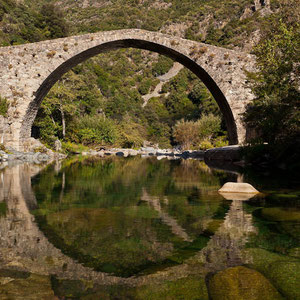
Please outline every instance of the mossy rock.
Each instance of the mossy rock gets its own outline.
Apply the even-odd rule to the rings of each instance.
[[[78,280],[74,280],[56,279],[54,276],[52,279],[52,284],[55,294],[56,295],[60,297],[65,297],[69,299],[78,298],[90,294],[88,293],[93,293],[93,284],[86,282]]]
[[[205,232],[211,235],[211,234],[215,234],[219,228],[224,222],[224,220],[219,219],[215,219],[210,222],[205,230]]]
[[[30,299],[35,300],[35,299],[39,300],[42,299],[47,300],[47,299],[51,300],[55,299],[53,290],[52,290],[50,278],[46,276],[32,274],[27,278],[21,278],[15,279],[3,285],[0,285],[0,296],[1,300],[11,299],[18,300]]]
[[[269,208],[265,208],[261,209],[259,213],[261,217],[269,221],[277,221],[275,222],[281,221],[279,222],[286,221],[299,221],[300,223],[300,210],[295,208],[275,207],[271,207]]]
[[[277,288],[287,299],[292,300],[300,299],[300,261],[292,261],[288,262],[277,262],[270,265],[269,272],[269,278]]]
[[[288,254],[288,255],[293,257],[298,258],[300,259],[300,247],[296,248],[289,249]]]
[[[260,272],[261,272],[267,276],[269,267],[269,265],[275,262],[281,262],[290,261],[291,257],[271,252],[263,249],[257,248],[251,248],[243,250],[243,257],[244,259],[250,267]]]
[[[280,224],[278,226],[279,230],[283,232],[288,234],[294,238],[298,240],[300,240],[300,221],[298,222],[280,222]]]
[[[270,300],[283,299],[279,293],[269,281],[260,273],[256,271],[242,266],[225,269],[224,271],[221,271],[212,277],[209,282],[209,293],[212,300],[254,300],[260,300],[258,299],[266,300]]]
[[[136,295],[136,299],[146,300],[151,300],[164,299],[168,300],[187,299],[191,300],[195,299],[200,300],[205,300],[209,299],[204,277],[189,277],[181,279],[174,281],[168,281],[162,284],[158,285],[142,286],[144,287],[137,288]]]

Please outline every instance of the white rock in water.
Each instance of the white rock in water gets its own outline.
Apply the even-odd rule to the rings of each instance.
[[[251,185],[247,183],[242,183],[228,182],[223,185],[223,187],[218,191],[221,193],[243,193],[254,194],[258,194],[259,192]]]

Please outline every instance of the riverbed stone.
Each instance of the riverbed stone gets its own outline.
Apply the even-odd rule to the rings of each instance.
[[[249,249],[244,249],[242,252],[243,259],[247,264],[247,265],[256,270],[262,273],[266,276],[267,276],[269,269],[270,264],[279,262],[286,262],[291,260],[291,257],[272,252],[268,251],[264,249],[256,248],[247,248]]]
[[[260,210],[260,215],[265,219],[271,221],[283,222],[288,221],[299,221],[300,223],[300,209],[293,208],[277,207],[267,207],[269,208],[264,208]]]
[[[42,299],[47,300],[47,299],[52,300],[56,299],[53,291],[51,285],[50,277],[41,275],[32,274],[27,278],[20,278],[14,279],[3,285],[0,285],[0,296],[1,300],[12,300],[10,299],[19,300],[30,299],[34,300],[38,300]]]
[[[265,278],[262,274],[254,270],[241,266],[235,267],[229,268],[219,272],[210,279],[209,284],[209,293],[212,300],[260,300],[258,299],[266,300],[270,300],[283,299],[279,293],[270,282],[269,280]]]
[[[277,288],[286,298],[290,300],[300,300],[300,261],[290,261],[288,262],[277,262],[270,265],[269,272],[269,277]]]
[[[206,285],[204,277],[198,276],[193,277],[189,277],[180,279],[173,281],[167,281],[161,284],[145,286],[137,288],[136,299],[145,299],[149,300],[166,299],[176,299],[203,300],[207,300],[209,299]]]
[[[300,260],[300,247],[295,248],[290,249],[289,248],[288,255],[292,257],[299,258]]]
[[[259,192],[251,185],[247,183],[240,183],[232,182],[228,182],[224,184],[220,190],[219,188],[219,192],[224,193],[243,193],[254,194],[258,194]]]

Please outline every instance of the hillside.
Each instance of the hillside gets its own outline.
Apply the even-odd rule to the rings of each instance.
[[[163,147],[168,147],[181,142],[174,126],[198,126],[197,120],[202,117],[208,117],[216,129],[201,140],[192,141],[191,146],[204,148],[224,144],[226,134],[224,124],[219,117],[213,117],[220,115],[217,105],[202,83],[192,74],[184,69],[164,84],[157,77],[166,73],[172,68],[173,62],[152,52],[130,49],[125,49],[99,55],[78,66],[69,72],[56,84],[43,102],[34,126],[33,133],[51,147],[57,138],[69,142],[90,145],[113,145],[125,147],[140,147],[146,139]],[[36,1],[28,0],[19,1],[9,0],[0,0],[0,45],[11,45],[91,32],[127,28],[139,28],[161,32],[224,47],[241,49],[245,51],[251,51],[252,46],[259,40],[261,28],[272,11],[277,13],[280,1],[224,0],[219,1],[207,0],[160,0],[156,1],[144,0],[114,0],[110,1],[96,0],[63,1],[53,0]],[[149,99],[146,106],[143,101],[159,86],[159,96]],[[185,124],[178,123],[182,118],[191,123]]]

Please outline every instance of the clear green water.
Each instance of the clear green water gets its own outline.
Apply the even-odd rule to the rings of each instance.
[[[41,229],[52,243],[66,254],[97,271],[107,272],[126,277],[178,264],[205,247],[212,233],[207,231],[207,223],[224,218],[230,203],[216,192],[227,176],[222,172],[212,172],[200,161],[159,161],[155,158],[150,159],[132,158],[108,159],[90,159],[72,164],[56,174],[54,168],[49,168],[34,179],[33,186],[39,207],[33,212]]]
[[[127,158],[108,157],[102,158],[71,159],[59,164],[50,165],[40,172],[34,172],[34,166],[25,166],[5,169],[0,175],[0,232],[1,243],[0,276],[0,299],[53,299],[48,295],[54,295],[61,299],[251,299],[300,299],[300,190],[296,187],[297,181],[270,174],[264,178],[251,175],[242,175],[213,170],[199,160],[158,160],[154,158]],[[241,180],[251,183],[264,193],[247,200],[239,195],[225,195],[226,199],[216,191],[226,182]]]

